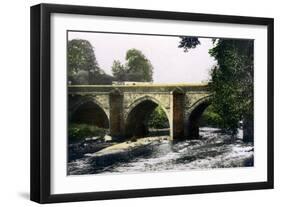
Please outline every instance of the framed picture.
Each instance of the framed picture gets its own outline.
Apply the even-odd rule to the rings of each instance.
[[[144,10],[44,4],[31,6],[31,200],[41,203],[112,199],[231,191],[273,188],[273,18],[231,16]]]

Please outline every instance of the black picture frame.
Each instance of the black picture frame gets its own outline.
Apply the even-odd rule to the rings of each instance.
[[[31,150],[30,155],[31,159],[30,190],[30,199],[36,202],[45,203],[96,200],[109,199],[132,198],[138,197],[157,196],[218,192],[263,189],[271,189],[274,185],[274,163],[273,130],[274,114],[273,109],[274,82],[273,66],[274,24],[274,20],[271,18],[219,15],[207,14],[144,10],[113,8],[78,6],[66,5],[44,4],[40,4],[31,7],[31,56],[30,60],[31,64]],[[70,194],[51,194],[50,172],[51,168],[50,155],[50,150],[51,146],[50,139],[51,121],[50,106],[51,95],[50,52],[50,34],[51,30],[50,23],[50,15],[53,13],[60,13],[123,17],[175,20],[214,23],[212,22],[255,25],[262,25],[267,26],[267,61],[267,68],[268,80],[267,91],[268,95],[267,100],[267,111],[268,115],[267,124],[268,129],[267,134],[267,182],[255,182],[232,184],[206,185],[200,186],[173,187],[146,189],[78,193]]]

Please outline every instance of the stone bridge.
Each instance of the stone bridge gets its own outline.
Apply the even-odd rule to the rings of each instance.
[[[72,85],[68,86],[68,107],[69,121],[88,122],[103,128],[109,128],[111,137],[140,137],[145,136],[146,121],[148,117],[157,106],[160,106],[164,111],[169,122],[170,135],[170,139],[197,138],[199,134],[198,122],[202,113],[210,103],[210,93],[207,85],[203,84],[144,84],[142,85]]]

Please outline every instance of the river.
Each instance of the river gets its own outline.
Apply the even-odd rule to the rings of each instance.
[[[202,127],[200,130],[200,139],[196,140],[186,140],[178,142],[169,141],[167,137],[157,137],[153,139],[147,138],[150,143],[135,148],[128,153],[116,153],[112,156],[105,155],[103,154],[97,157],[98,152],[92,153],[86,153],[75,159],[69,160],[68,165],[68,175],[98,174],[121,173],[129,173],[169,171],[177,171],[199,169],[224,168],[243,167],[250,167],[254,165],[254,148],[253,143],[243,143],[242,138],[242,132],[240,129],[234,140],[230,135],[229,135],[220,131],[219,129],[207,127]]]

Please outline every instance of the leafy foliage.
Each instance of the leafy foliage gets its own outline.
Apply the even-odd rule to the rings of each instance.
[[[213,105],[210,105],[210,106],[206,108],[200,119],[200,125],[202,126],[206,126],[222,128],[224,127],[223,119],[222,118],[215,110]]]
[[[253,119],[253,40],[241,40],[221,39],[217,41],[215,48],[210,50],[210,54],[218,61],[218,65],[212,69],[211,74],[210,88],[214,92],[213,101],[214,107],[224,120],[224,127],[230,130],[234,133],[236,132],[240,120],[249,119]]]
[[[79,85],[88,84],[112,84],[112,77],[106,74],[105,74],[103,70],[99,68],[98,63],[95,56],[94,49],[90,42],[86,40],[78,39],[74,39],[69,41],[67,46],[68,50],[67,56],[68,60],[68,80],[70,84],[81,84]]]
[[[244,129],[247,128],[244,132],[244,136],[253,136],[253,73],[254,75],[253,66],[254,68],[253,59],[253,40],[225,39],[213,39],[214,46],[208,53],[216,59],[218,64],[212,68],[211,73],[210,88],[214,95],[213,94],[212,104],[216,113],[222,118],[223,124],[223,128],[230,130],[233,134],[236,133],[239,123],[242,119],[244,123]],[[195,48],[200,42],[198,38],[185,37],[181,37],[179,48],[183,48],[186,53],[190,48]],[[245,138],[251,140],[252,138]]]
[[[144,55],[140,50],[135,49],[132,49],[128,50],[126,55],[127,65],[127,70],[129,74],[129,79],[132,81],[146,81],[148,82],[153,80],[152,76],[153,74],[153,67],[150,62]]]
[[[69,80],[76,81],[79,83],[83,82],[84,83],[89,83],[89,73],[91,72],[98,71],[99,69],[94,52],[94,50],[91,44],[87,40],[75,39],[68,42],[68,68]],[[76,76],[78,80],[71,80]]]
[[[193,37],[181,36],[183,37],[179,37],[181,38],[180,45],[177,47],[185,49],[184,50],[184,52],[188,52],[189,49],[196,48],[196,46],[201,44],[198,38],[197,37]]]
[[[106,130],[93,125],[84,124],[80,124],[72,123],[68,126],[68,136],[69,140],[73,141],[77,140],[81,140],[85,138],[97,136],[103,137],[106,133]]]
[[[151,128],[159,129],[164,128],[168,128],[169,126],[169,122],[165,113],[163,109],[159,106],[155,108],[155,109],[150,116],[148,122],[148,126]]]
[[[126,76],[127,76],[125,65],[124,67],[119,60],[114,60],[113,62],[112,69],[112,73],[116,80],[120,81],[124,81],[126,80]]]
[[[148,82],[153,81],[153,67],[151,63],[150,62],[140,50],[135,49],[131,49],[127,51],[126,56],[126,61],[127,61],[125,65],[122,65],[120,61],[116,60],[113,63],[112,67],[112,71],[114,78],[118,81],[129,81]]]

